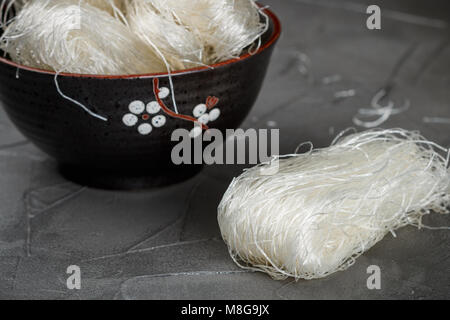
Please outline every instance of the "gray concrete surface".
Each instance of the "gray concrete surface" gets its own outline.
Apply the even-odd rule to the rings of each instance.
[[[450,234],[448,230],[419,230],[409,227],[399,230],[395,239],[391,234],[357,260],[353,267],[320,280],[295,282],[291,280],[275,281],[263,274],[244,272],[233,264],[221,239],[216,220],[216,208],[230,181],[242,168],[231,166],[211,166],[189,182],[159,190],[140,192],[113,192],[90,189],[64,180],[56,171],[54,161],[31,145],[12,125],[0,108],[0,298],[17,299],[146,299],[198,299],[287,299],[362,298],[416,299],[449,298]],[[420,130],[426,137],[450,148],[450,124],[444,121],[450,118],[450,59],[448,5],[443,1],[380,1],[383,10],[382,31],[369,31],[365,26],[367,1],[305,0],[266,1],[283,21],[284,32],[274,55],[267,79],[259,99],[242,128],[275,126],[281,129],[281,153],[290,153],[302,141],[311,141],[317,146],[327,146],[338,131],[353,125],[352,120],[359,108],[369,106],[371,99],[380,88],[391,87],[389,98],[400,106],[409,99],[410,109],[393,117],[382,126]],[[70,265],[80,265],[82,273],[82,290],[72,292],[66,288],[66,268]],[[379,265],[382,273],[382,290],[368,290],[366,286],[368,265]],[[424,223],[434,226],[449,226],[449,216],[434,214],[425,218]],[[337,100],[335,93],[355,89],[355,96]],[[427,123],[426,117],[440,118],[442,123]],[[327,84],[325,79],[339,80]]]

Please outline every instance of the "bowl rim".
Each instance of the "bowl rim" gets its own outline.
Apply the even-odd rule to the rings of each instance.
[[[236,63],[257,55],[272,46],[279,38],[281,34],[281,24],[279,19],[275,14],[275,13],[268,8],[263,8],[264,11],[272,22],[274,27],[272,34],[268,41],[263,44],[255,53],[247,53],[236,58],[233,58],[225,61],[210,65],[186,69],[170,72],[171,76],[181,75],[213,70],[217,68]],[[56,73],[56,72],[38,68],[30,67],[16,63],[3,57],[0,57],[0,63],[6,64],[20,69],[35,72],[42,74],[47,74],[60,77],[96,78],[99,79],[134,79],[143,78],[168,77],[170,73],[166,72],[154,73],[123,75],[104,75],[88,74],[66,73]]]

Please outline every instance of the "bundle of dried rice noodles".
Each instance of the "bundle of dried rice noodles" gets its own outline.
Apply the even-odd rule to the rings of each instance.
[[[328,148],[312,150],[308,153],[292,155],[279,160],[279,171],[267,176],[261,169],[268,168],[266,164],[249,169],[231,183],[218,208],[218,219],[223,238],[228,245],[231,256],[240,266],[265,272],[277,279],[289,277],[309,279],[320,278],[351,266],[356,258],[382,239],[386,234],[406,225],[421,226],[421,218],[432,211],[444,213],[448,212],[450,200],[449,150],[427,140],[419,134],[401,129],[375,130],[358,133],[339,139]]]

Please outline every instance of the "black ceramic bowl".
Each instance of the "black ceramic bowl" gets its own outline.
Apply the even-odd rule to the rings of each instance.
[[[167,96],[170,86],[167,74],[152,74],[117,76],[107,76],[68,74],[58,74],[58,83],[63,93],[86,106],[95,113],[105,117],[109,121],[102,121],[90,115],[78,106],[64,98],[57,92],[55,84],[55,73],[19,65],[0,57],[0,98],[10,119],[25,136],[37,146],[57,160],[64,175],[68,178],[85,185],[111,189],[130,189],[159,186],[185,180],[200,170],[199,166],[189,165],[175,166],[171,160],[171,151],[175,143],[171,141],[171,133],[178,128],[193,129],[193,122],[188,119],[175,118],[160,108],[153,89],[157,78],[162,103],[173,111],[171,95]],[[208,127],[222,130],[237,128],[247,116],[257,97],[262,85],[273,49],[281,31],[280,22],[270,10],[265,10],[270,19],[270,29],[263,37],[262,45],[255,55],[245,54],[239,58],[216,64],[211,68],[205,67],[174,72],[172,77],[179,114],[192,118],[206,112],[211,117]]]

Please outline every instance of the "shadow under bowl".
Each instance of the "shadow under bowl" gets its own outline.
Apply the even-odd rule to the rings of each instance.
[[[173,72],[172,78],[178,113],[188,117],[180,118],[166,111],[174,110],[168,74],[152,74],[117,76],[82,75],[61,73],[56,78],[62,93],[87,107],[93,112],[108,119],[104,121],[89,114],[79,106],[63,97],[57,90],[55,83],[55,73],[19,65],[5,58],[0,58],[0,97],[7,114],[15,125],[31,142],[58,161],[62,174],[69,179],[83,185],[100,188],[129,190],[164,186],[188,179],[200,171],[202,165],[174,165],[171,159],[172,148],[179,142],[171,142],[172,131],[181,128],[191,130],[195,124],[189,119],[204,113],[204,104],[209,106],[206,111],[214,121],[210,121],[206,126],[222,130],[237,128],[244,120],[254,104],[261,89],[274,46],[280,36],[281,28],[279,20],[271,11],[266,9],[270,22],[270,28],[263,37],[261,46],[255,54],[249,54],[208,67],[204,67]],[[160,92],[154,90],[156,78]],[[161,108],[156,96],[167,108]]]

